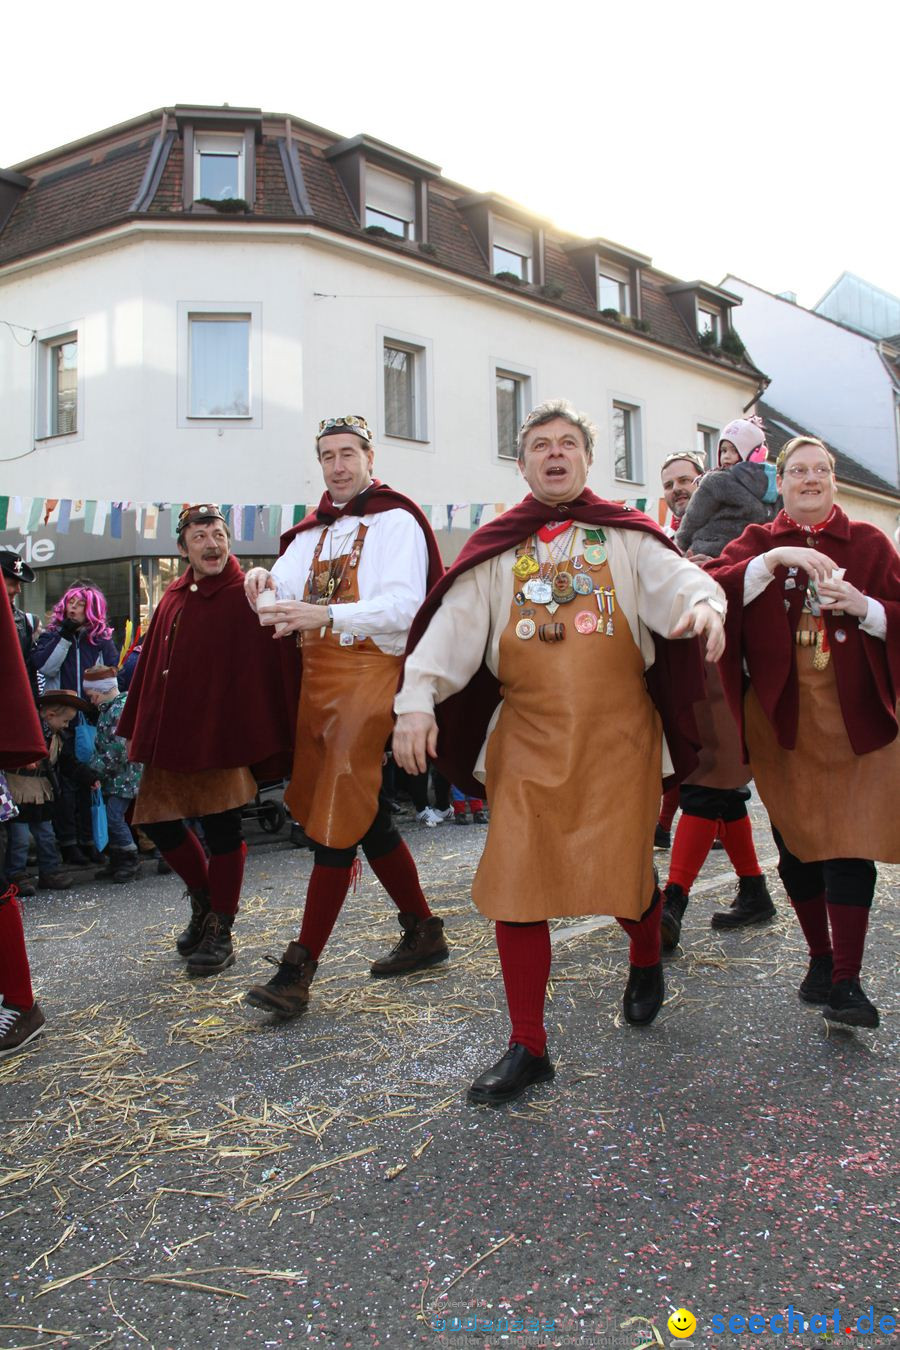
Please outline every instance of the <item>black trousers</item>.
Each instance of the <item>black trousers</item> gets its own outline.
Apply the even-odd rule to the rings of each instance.
[[[722,789],[707,787],[700,785],[682,785],[679,790],[679,802],[683,813],[709,820],[720,820],[727,823],[739,820],[747,815],[746,802],[750,797],[750,789]]]
[[[401,837],[394,824],[383,788],[379,795],[378,808],[374,821],[358,844],[344,849],[336,849],[313,843],[314,860],[317,865],[335,868],[346,868],[351,867],[356,857],[357,849],[361,847],[366,858],[370,860],[381,857],[393,851],[402,842]]]
[[[223,855],[237,850],[243,840],[240,808],[234,808],[223,812],[199,817],[210,854]],[[182,819],[141,824],[141,828],[163,854],[176,850],[187,838],[187,827]]]
[[[778,871],[789,898],[800,903],[810,900],[825,891],[828,903],[871,908],[877,872],[874,861],[856,858],[839,858],[803,863],[790,852],[778,830],[773,825],[772,832],[779,854]]]

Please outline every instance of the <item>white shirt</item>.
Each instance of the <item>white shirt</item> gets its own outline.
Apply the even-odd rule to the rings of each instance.
[[[427,585],[428,555],[424,532],[411,514],[400,507],[374,515],[341,517],[328,527],[319,559],[327,562],[349,552],[360,523],[368,527],[358,565],[359,602],[333,603],[334,632],[360,638],[370,637],[383,652],[400,656],[405,650],[409,628],[424,599]],[[303,599],[315,549],[323,527],[315,527],[298,534],[272,568],[279,599]]]
[[[745,606],[760,595],[774,580],[774,574],[767,569],[764,555],[758,555],[749,562],[745,571],[743,598]],[[867,596],[867,608],[865,616],[859,620],[859,625],[862,630],[874,638],[885,641],[887,633],[887,618],[884,605],[874,597]]]

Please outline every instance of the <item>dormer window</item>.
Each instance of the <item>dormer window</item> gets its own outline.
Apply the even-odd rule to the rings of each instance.
[[[698,304],[697,309],[697,325],[698,337],[704,338],[708,341],[716,344],[720,343],[722,331],[722,317],[721,312]]]
[[[245,197],[244,180],[244,137],[214,133],[197,133],[194,138],[194,173],[195,199],[207,199],[218,201]]]
[[[534,230],[497,217],[492,220],[492,270],[495,275],[506,272],[514,275],[522,282],[529,283],[533,280]]]
[[[370,165],[366,165],[365,176],[365,224],[366,228],[379,227],[400,238],[409,240],[415,238],[416,204],[416,189],[413,181]]]
[[[600,311],[611,309],[622,315],[632,315],[631,292],[631,276],[627,270],[616,267],[601,259],[598,264],[597,283],[597,306]]]

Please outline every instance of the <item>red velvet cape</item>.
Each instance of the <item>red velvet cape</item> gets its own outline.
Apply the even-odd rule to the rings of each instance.
[[[438,583],[444,574],[444,566],[431,524],[418,506],[410,499],[376,479],[373,483],[348,502],[340,506],[334,505],[326,491],[315,509],[280,537],[279,556],[283,555],[291,542],[300,533],[318,527],[325,527],[343,516],[357,516],[372,515],[394,509],[403,509],[412,515],[422,530],[426,541],[428,560],[426,587],[428,591]],[[299,702],[299,688],[302,675],[302,659],[299,646],[295,641],[282,640],[283,674],[288,702],[295,710]]]
[[[817,548],[846,570],[846,580],[884,604],[887,616],[886,642],[863,633],[856,617],[823,610],[840,704],[851,745],[858,755],[891,743],[899,732],[896,711],[900,681],[900,556],[887,535],[869,523],[851,520],[837,507],[829,525],[817,536]],[[796,746],[799,698],[794,639],[806,592],[806,573],[798,570],[795,587],[785,591],[786,568],[776,568],[774,581],[745,608],[743,604],[744,575],[750,559],[779,546],[805,546],[805,533],[794,526],[782,510],[771,524],[750,526],[704,569],[725,589],[729,603],[726,625],[726,652],[720,667],[727,697],[743,731],[743,697],[746,681],[741,660],[746,661],[750,680],[782,747],[789,750]],[[845,635],[842,641],[835,638],[838,629]]]
[[[518,544],[548,522],[567,518],[598,528],[632,529],[652,534],[677,555],[680,551],[657,524],[642,512],[608,502],[586,488],[579,497],[563,505],[547,506],[529,494],[522,502],[473,533],[452,567],[429,593],[412,626],[405,655],[411,655],[448,589],[460,574]],[[644,673],[647,687],[661,717],[675,772],[666,784],[682,781],[696,765],[700,743],[692,704],[706,697],[702,655],[698,639],[671,641],[654,633],[656,652],[654,664]],[[462,791],[479,796],[484,787],[472,775],[489,723],[501,696],[499,682],[484,663],[467,686],[435,708],[439,729],[437,766]]]
[[[4,586],[0,606],[0,689],[2,693],[2,718],[0,722],[0,768],[14,769],[44,758],[47,752],[45,741],[23,658],[8,596]]]
[[[130,759],[180,773],[250,766],[260,780],[288,775],[293,741],[293,721],[284,694],[278,653],[271,628],[263,628],[245,599],[243,571],[234,557],[230,555],[221,574],[196,581],[190,567],[168,587],[153,615],[118,726],[118,735],[131,738]],[[175,616],[180,616],[173,643],[168,640]]]

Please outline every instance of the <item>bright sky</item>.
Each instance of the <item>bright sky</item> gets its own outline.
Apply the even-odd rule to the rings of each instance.
[[[868,0],[841,5],[801,0],[759,0],[746,6],[699,0],[610,3],[461,0],[448,4],[355,0],[337,4],[184,0],[134,8],[101,0],[73,9],[70,0],[43,0],[40,5],[11,6],[4,18],[4,73],[0,96],[0,165],[7,166],[154,108],[181,103],[248,105],[295,115],[345,136],[366,132],[441,166],[445,175],[476,191],[497,191],[573,232],[609,238],[652,256],[655,264],[679,277],[717,282],[730,272],[772,291],[793,290],[811,307],[844,269],[899,295],[896,80],[900,5]]]

